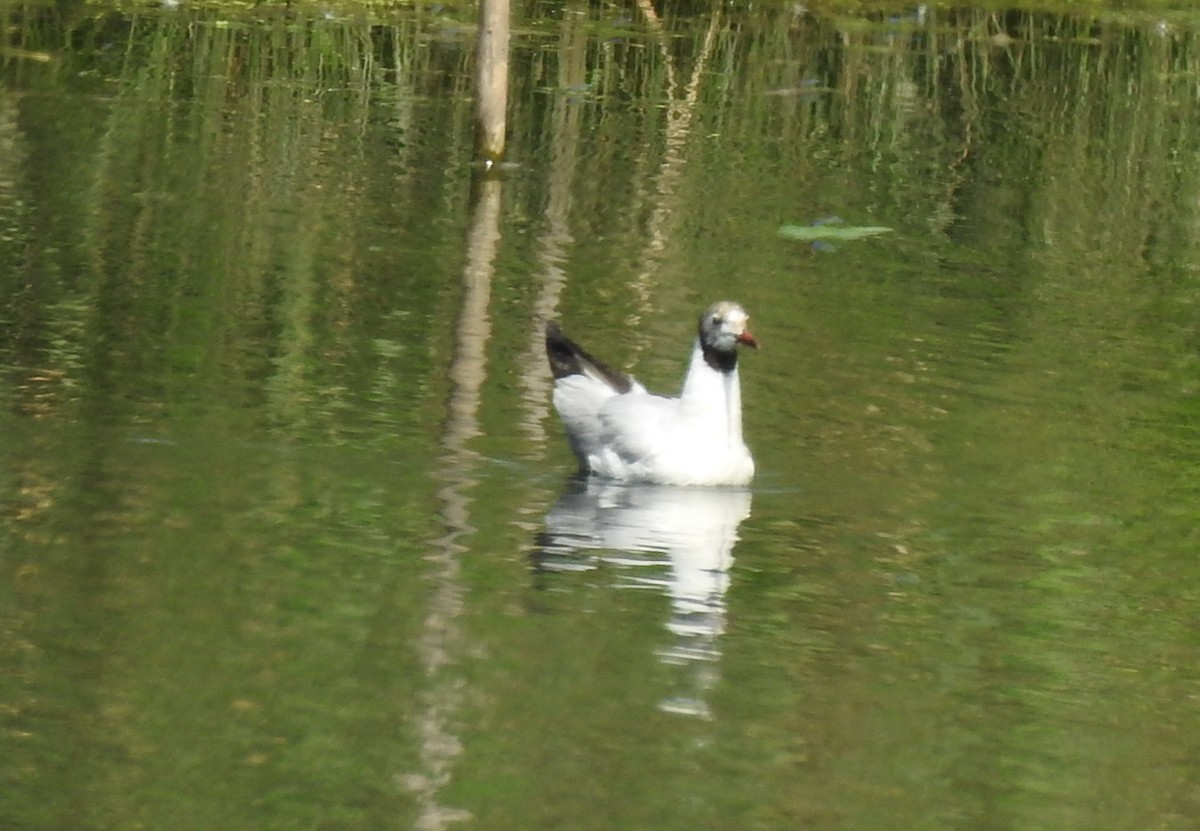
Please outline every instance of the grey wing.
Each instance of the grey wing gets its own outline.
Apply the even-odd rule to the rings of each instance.
[[[611,398],[598,411],[606,443],[623,459],[630,462],[653,459],[674,442],[668,425],[677,418],[678,400],[649,394],[644,392],[635,392]]]

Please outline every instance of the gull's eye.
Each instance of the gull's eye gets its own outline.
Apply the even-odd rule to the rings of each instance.
[[[722,319],[720,315],[714,315],[711,320],[711,321],[714,326],[718,326],[722,324]]]

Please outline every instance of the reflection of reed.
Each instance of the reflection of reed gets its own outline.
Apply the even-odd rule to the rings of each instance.
[[[541,284],[533,312],[534,325],[522,364],[522,387],[525,391],[526,410],[524,424],[527,433],[538,447],[545,445],[544,421],[548,413],[550,378],[546,365],[542,322],[555,318],[566,277],[563,266],[573,239],[569,223],[579,142],[581,111],[579,103],[565,94],[555,98],[550,120],[552,131],[545,214],[546,229],[540,238],[537,258],[541,268]],[[568,89],[586,78],[587,36],[583,15],[563,16],[558,83],[560,89]]]
[[[447,725],[461,703],[462,681],[451,674],[455,656],[462,648],[462,636],[457,621],[463,611],[459,556],[467,547],[460,541],[471,533],[468,490],[475,482],[472,475],[477,454],[468,447],[469,440],[478,434],[479,393],[486,374],[486,346],[490,333],[488,309],[494,258],[498,247],[501,183],[495,180],[480,181],[466,247],[468,260],[463,274],[464,295],[456,330],[456,346],[449,372],[451,388],[438,477],[446,483],[438,492],[446,534],[435,541],[426,558],[433,568],[431,579],[433,588],[423,630],[417,644],[418,658],[432,683],[422,696],[419,724],[421,772],[406,777],[405,782],[416,795],[421,809],[417,829],[432,831],[471,817],[466,811],[443,806],[437,802],[437,792],[449,782],[461,745]]]
[[[711,14],[707,31],[682,95],[677,88],[673,56],[661,22],[648,0],[639,0],[639,6],[657,37],[666,70],[669,103],[666,112],[665,153],[653,185],[655,204],[647,225],[648,238],[631,287],[638,298],[638,309],[633,313],[629,323],[637,325],[640,314],[651,310],[650,288],[661,257],[667,246],[668,232],[667,223],[676,210],[675,198],[686,164],[685,149],[697,111],[701,83],[720,28],[721,13],[717,10]]]
[[[580,122],[580,107],[568,96],[557,96],[551,122],[553,126],[552,156],[546,212],[547,229],[541,240],[542,285],[534,309],[534,326],[523,364],[522,388],[527,392],[526,430],[537,444],[544,444],[544,429],[549,387],[540,322],[556,317],[558,302],[566,281],[562,266],[573,238],[570,230],[571,188],[576,164]],[[649,1],[639,0],[638,6],[656,36],[665,69],[665,92],[669,101],[665,130],[666,152],[650,187],[654,204],[648,223],[648,237],[631,286],[639,300],[629,322],[636,323],[640,315],[650,309],[650,286],[668,239],[667,223],[676,208],[674,199],[686,165],[685,151],[699,100],[700,85],[720,27],[721,14],[712,14],[700,52],[681,96],[678,88],[674,57],[661,19]],[[588,74],[584,19],[582,15],[565,15],[558,82],[562,90],[579,84]]]

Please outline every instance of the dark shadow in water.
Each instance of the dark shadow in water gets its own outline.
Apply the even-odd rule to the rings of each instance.
[[[617,484],[594,479],[572,479],[547,514],[531,558],[535,573],[548,580],[555,573],[589,571],[604,565],[618,574],[617,588],[658,588],[671,598],[671,616],[666,625],[673,639],[657,652],[661,662],[679,668],[676,692],[659,704],[661,710],[708,718],[710,714],[705,695],[718,679],[719,640],[725,629],[725,599],[739,524],[750,514],[751,494],[747,489],[697,488]]]

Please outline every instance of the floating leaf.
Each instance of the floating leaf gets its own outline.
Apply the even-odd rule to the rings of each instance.
[[[778,235],[786,239],[802,241],[827,240],[836,240],[845,241],[866,238],[892,232],[891,228],[879,226],[856,226],[827,223],[823,224],[803,226],[799,225],[784,225],[779,228]]]

